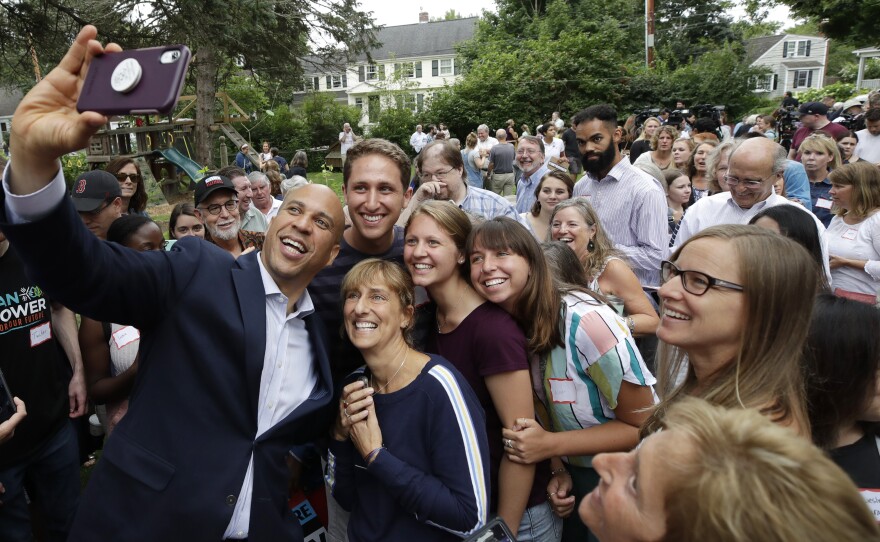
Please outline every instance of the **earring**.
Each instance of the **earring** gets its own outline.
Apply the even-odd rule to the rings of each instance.
[[[595,248],[595,245],[592,239],[591,239],[588,244],[587,249],[588,247],[588,251],[592,252]]]
[[[458,264],[461,265],[466,261],[463,258],[458,260]]]

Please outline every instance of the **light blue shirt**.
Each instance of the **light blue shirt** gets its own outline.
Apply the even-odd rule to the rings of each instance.
[[[540,181],[548,171],[547,165],[543,165],[527,177],[524,173],[517,183],[516,198],[516,211],[519,213],[529,212],[536,201],[535,190]]]
[[[810,185],[803,163],[792,160],[787,160],[783,176],[784,178],[784,186],[787,197],[799,200],[804,206],[808,210],[812,211],[811,197],[810,192]]]

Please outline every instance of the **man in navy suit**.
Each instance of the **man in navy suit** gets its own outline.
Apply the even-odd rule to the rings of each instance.
[[[94,40],[97,30],[89,25],[82,30],[62,62],[23,99],[16,112],[11,138],[14,159],[4,174],[0,205],[0,226],[19,252],[33,280],[64,305],[95,319],[135,326],[141,333],[139,369],[128,412],[110,439],[85,491],[70,536],[70,541],[117,540],[136,541],[303,540],[299,524],[287,507],[286,451],[294,444],[310,441],[328,426],[333,391],[326,351],[326,337],[306,288],[316,273],[335,259],[344,225],[340,199],[327,187],[311,184],[290,192],[267,233],[263,250],[234,258],[222,249],[196,238],[183,238],[171,252],[138,252],[96,239],[82,224],[66,194],[58,156],[86,146],[91,135],[108,120],[96,112],[77,113],[74,107],[92,56],[120,50],[115,44],[104,48]]]

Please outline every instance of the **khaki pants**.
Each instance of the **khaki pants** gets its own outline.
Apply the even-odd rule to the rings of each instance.
[[[491,176],[491,190],[496,193],[502,196],[506,196],[514,194],[516,189],[515,180],[515,176],[513,172],[509,173],[495,173],[493,172]]]

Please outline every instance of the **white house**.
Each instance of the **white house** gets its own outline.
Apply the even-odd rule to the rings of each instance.
[[[355,63],[334,69],[307,71],[301,90],[294,94],[293,105],[301,103],[309,91],[334,92],[335,100],[362,108],[361,126],[371,125],[370,113],[387,104],[380,103],[389,90],[395,90],[399,101],[415,110],[421,108],[434,91],[454,83],[460,76],[460,65],[455,53],[455,45],[473,38],[478,18],[474,17],[461,19],[427,22],[428,14],[422,11],[419,24],[383,27],[377,33],[377,38],[381,45],[370,52],[371,63],[366,55],[362,55]]]
[[[766,67],[771,71],[766,77],[756,82],[755,92],[765,94],[770,97],[780,97],[787,91],[797,92],[810,88],[820,88],[824,86],[824,80],[828,48],[828,39],[823,37],[789,34],[752,38],[746,42],[747,55],[752,67]]]

